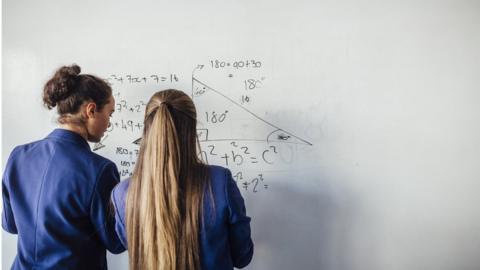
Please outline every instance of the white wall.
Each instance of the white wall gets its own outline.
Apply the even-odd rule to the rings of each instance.
[[[256,158],[272,145],[278,148],[273,164],[262,162],[229,166],[233,173],[241,171],[251,180],[261,172],[269,189],[243,190],[249,214],[253,217],[252,228],[256,250],[254,260],[247,269],[380,269],[477,269],[480,264],[480,211],[478,198],[480,167],[480,90],[480,31],[480,4],[476,1],[168,1],[37,1],[7,0],[3,3],[3,65],[2,106],[3,164],[14,146],[44,137],[55,127],[54,114],[41,107],[41,87],[59,65],[78,63],[83,71],[111,79],[116,94],[131,104],[146,100],[156,90],[173,87],[189,93],[204,86],[192,80],[192,72],[198,65],[205,65],[193,75],[196,79],[238,103],[243,95],[248,95],[252,101],[240,107],[210,89],[206,94],[195,98],[201,123],[217,138],[230,140],[201,143],[205,151],[211,144],[219,154],[235,152],[232,141],[245,144]],[[112,131],[98,152],[119,162],[135,159],[116,154],[116,147],[124,147],[133,152],[132,138],[138,137],[140,131],[124,132],[120,128]],[[128,76],[175,75],[180,79],[173,82],[119,83],[110,75]],[[229,139],[264,139],[273,127],[256,118],[253,114],[293,136],[285,142],[250,142]],[[15,255],[16,237],[3,233],[2,250],[3,268],[8,269]],[[232,63],[238,60],[261,60],[262,68],[211,68],[210,61],[217,59]],[[229,110],[228,116],[222,124],[206,122],[205,112]],[[126,255],[109,257],[110,269],[127,269]],[[141,113],[117,112],[112,121],[131,120],[141,121]],[[252,78],[262,80],[260,89],[245,90],[243,81]],[[222,158],[210,156],[211,163],[225,165]],[[312,144],[298,143],[299,138]]]

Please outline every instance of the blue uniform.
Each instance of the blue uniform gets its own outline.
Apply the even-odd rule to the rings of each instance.
[[[233,267],[241,268],[249,264],[253,255],[253,243],[251,239],[250,224],[250,217],[247,216],[243,198],[240,193],[236,184],[233,180],[229,170],[218,166],[209,166],[214,203],[211,202],[209,195],[205,194],[204,213],[205,225],[202,225],[200,232],[200,258],[202,270],[222,270],[233,269]],[[127,241],[125,224],[125,201],[129,184],[129,178],[115,187],[112,193],[112,199],[114,203],[116,211],[116,230],[124,246],[127,247]]]
[[[87,142],[77,133],[62,129],[56,129],[43,140],[16,147],[12,152],[7,162],[2,182],[3,188],[3,203],[2,226],[8,232],[18,234],[18,252],[11,269],[78,269],[84,270],[107,269],[106,248],[113,253],[119,253],[125,250],[116,235],[113,209],[110,203],[111,190],[119,181],[118,171],[114,163],[92,152]]]

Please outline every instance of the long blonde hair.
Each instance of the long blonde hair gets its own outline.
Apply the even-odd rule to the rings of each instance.
[[[197,156],[197,151],[199,147],[196,129],[196,110],[190,97],[181,91],[170,89],[155,93],[147,104],[145,115],[143,135],[137,162],[130,184],[126,201],[126,223],[130,269],[138,270],[143,269],[154,270],[158,269],[167,270],[189,270],[200,269],[199,250],[199,234],[205,190],[210,187],[207,168]]]

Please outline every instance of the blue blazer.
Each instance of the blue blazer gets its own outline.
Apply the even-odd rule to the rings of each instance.
[[[205,224],[201,226],[200,235],[200,258],[202,270],[223,270],[237,268],[242,268],[249,264],[253,255],[253,243],[251,238],[250,223],[251,218],[246,215],[246,211],[243,199],[236,184],[232,178],[231,172],[227,169],[217,166],[209,166],[210,172],[214,204],[209,200],[210,196],[205,194],[204,212]],[[125,218],[126,213],[125,206],[125,201],[129,184],[129,179],[123,181],[115,187],[112,193],[112,199],[114,203],[116,211],[116,230],[124,246],[127,247],[126,225]],[[214,205],[214,211],[211,210]]]
[[[43,140],[16,147],[12,152],[7,162],[2,181],[3,189],[3,203],[2,226],[8,232],[18,234],[18,252],[11,269],[75,269],[82,270],[107,269],[106,248],[113,253],[119,253],[125,250],[116,235],[114,214],[110,204],[110,195],[113,188],[119,181],[118,171],[114,163],[92,152],[87,142],[79,134],[63,129],[56,129]]]

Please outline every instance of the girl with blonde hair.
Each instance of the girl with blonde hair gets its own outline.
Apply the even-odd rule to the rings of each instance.
[[[199,147],[196,129],[196,110],[191,98],[181,91],[169,89],[155,93],[147,104],[144,121],[144,129],[138,158],[133,176],[117,185],[111,193],[116,212],[116,231],[124,246],[128,248],[130,269],[193,270],[226,269],[243,268],[251,261],[253,254],[253,244],[250,233],[250,219],[247,215],[243,199],[228,169],[204,164],[197,156]]]

